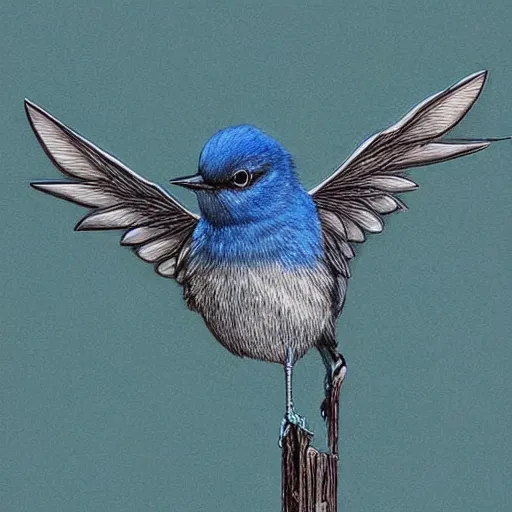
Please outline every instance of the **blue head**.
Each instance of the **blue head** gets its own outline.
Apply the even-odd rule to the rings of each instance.
[[[196,191],[203,222],[198,227],[202,238],[209,238],[211,247],[217,245],[224,251],[232,251],[242,258],[247,257],[247,245],[258,239],[260,247],[251,251],[255,255],[262,251],[267,255],[282,251],[287,247],[292,251],[294,242],[300,251],[304,250],[316,253],[320,243],[320,230],[315,206],[309,194],[304,190],[295,172],[292,157],[278,142],[260,130],[250,125],[238,125],[221,130],[213,135],[203,148],[199,161],[199,171],[197,175],[170,181]]]
[[[203,148],[199,162],[199,173],[194,177],[177,180],[172,182],[195,190],[202,215],[211,223],[218,226],[234,224],[241,224],[260,220],[279,214],[279,210],[287,208],[289,196],[293,194],[300,185],[294,172],[292,158],[279,143],[258,129],[250,125],[239,125],[224,129],[213,135]]]

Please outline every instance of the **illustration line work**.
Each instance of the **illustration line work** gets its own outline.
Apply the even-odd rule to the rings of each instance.
[[[349,262],[355,256],[354,244],[365,241],[365,233],[380,233],[384,228],[382,216],[406,207],[396,195],[418,188],[405,174],[407,168],[440,162],[480,151],[492,144],[492,139],[450,140],[443,138],[465,115],[481,94],[487,72],[478,72],[420,103],[394,125],[370,137],[330,176],[311,191],[305,190],[298,178],[291,155],[273,138],[251,125],[232,126],[215,133],[201,151],[197,175],[170,180],[172,184],[192,190],[196,195],[201,215],[197,216],[185,208],[163,189],[136,174],[118,160],[67,127],[40,107],[26,99],[25,108],[34,133],[47,155],[68,180],[62,181],[39,181],[31,184],[37,189],[91,209],[76,226],[76,230],[125,230],[120,244],[131,247],[141,259],[153,264],[158,275],[175,279],[181,285],[187,306],[200,314],[214,337],[234,355],[282,364],[285,370],[286,392],[285,413],[280,435],[281,442],[292,425],[307,429],[306,422],[294,409],[292,391],[293,365],[311,348],[317,348],[326,369],[325,389],[326,399],[321,409],[326,420],[330,410],[326,405],[333,380],[346,370],[345,361],[338,351],[335,335],[335,323],[343,308],[350,271]]]

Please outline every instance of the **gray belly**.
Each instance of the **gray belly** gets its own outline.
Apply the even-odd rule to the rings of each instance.
[[[285,361],[287,348],[292,347],[295,351],[297,358],[302,357],[308,349],[315,345],[325,331],[332,328],[335,313],[332,306],[333,279],[322,265],[315,269],[287,270],[276,264],[253,269],[243,266],[215,266],[204,268],[189,269],[184,283],[186,299],[190,308],[201,314],[210,330],[219,342],[233,353],[239,356],[280,363]]]

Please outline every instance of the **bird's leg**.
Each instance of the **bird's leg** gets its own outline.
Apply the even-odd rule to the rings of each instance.
[[[282,447],[282,441],[289,429],[290,425],[295,425],[308,433],[313,434],[312,432],[308,430],[305,418],[297,414],[294,408],[292,390],[292,382],[294,358],[294,351],[290,346],[287,350],[287,355],[284,367],[285,374],[286,396],[286,406],[285,415],[281,423],[281,426],[279,440],[279,446]]]
[[[320,407],[322,418],[327,422],[331,395],[332,383],[339,379],[343,380],[346,373],[346,362],[344,358],[334,347],[325,345],[319,345],[318,349],[321,355],[326,371],[324,382],[325,399],[323,401]]]

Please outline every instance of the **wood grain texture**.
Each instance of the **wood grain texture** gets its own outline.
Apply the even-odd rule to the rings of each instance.
[[[283,439],[282,452],[282,512],[338,512],[337,496],[338,480],[339,440],[338,430],[339,426],[339,400],[341,388],[346,372],[344,367],[333,382],[327,401],[328,452],[322,452],[311,446],[312,435],[295,425],[291,426]]]

